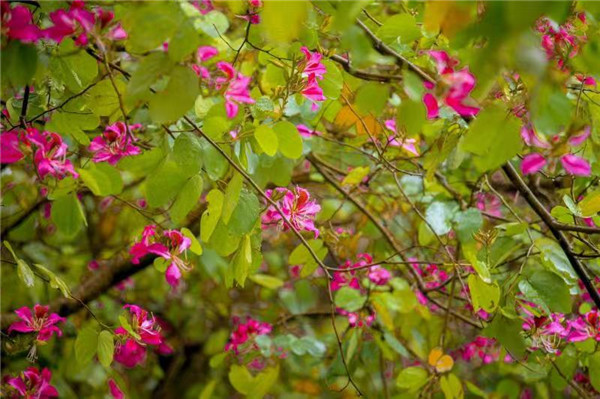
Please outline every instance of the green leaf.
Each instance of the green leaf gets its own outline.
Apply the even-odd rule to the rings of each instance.
[[[182,15],[177,3],[163,2],[158,3],[133,3],[127,4],[126,12],[121,21],[125,30],[129,36],[125,43],[127,51],[135,53],[143,53],[147,51],[153,50],[159,47],[172,36],[181,24],[181,19]]]
[[[229,183],[226,189],[223,206],[221,217],[224,224],[228,224],[231,216],[235,208],[238,203],[243,186],[243,178],[241,174],[235,172]]]
[[[50,270],[39,264],[33,264],[37,269],[49,279],[49,283],[51,287],[55,289],[59,289],[65,298],[71,297],[70,290],[68,286],[61,278],[57,276]]]
[[[363,115],[378,115],[382,113],[387,103],[389,95],[389,87],[386,85],[374,83],[369,83],[361,86],[356,95],[355,104],[356,109]]]
[[[180,61],[186,56],[195,51],[200,46],[200,37],[196,31],[193,24],[189,19],[185,19],[180,23],[170,41],[169,40],[168,57],[174,61]]]
[[[159,124],[178,120],[181,117],[194,106],[195,101],[199,93],[199,83],[198,78],[193,71],[189,68],[178,66],[171,71],[169,82],[165,90],[157,93],[150,99],[149,106],[150,116],[154,122]]]
[[[444,393],[445,399],[461,399],[464,397],[464,393],[462,385],[460,380],[452,373],[442,376],[440,380],[440,387]]]
[[[480,210],[475,208],[470,208],[464,211],[458,211],[454,217],[455,229],[461,242],[465,243],[473,240],[473,234],[479,231],[483,224],[483,219]]]
[[[121,327],[127,331],[130,335],[139,340],[141,339],[140,335],[136,332],[135,332],[127,319],[124,314],[120,314],[122,315],[119,315],[119,320]]]
[[[86,92],[85,97],[88,107],[95,114],[99,116],[110,116],[118,112],[120,118],[121,116],[120,105],[118,96],[110,80],[104,79],[97,84],[88,91]],[[120,94],[124,93],[126,89],[125,83],[119,78],[115,77],[115,84]]]
[[[145,189],[146,197],[149,206],[154,208],[164,206],[177,195],[183,187],[187,179],[186,173],[184,173],[181,167],[171,160],[166,160],[158,169],[148,176]]]
[[[303,148],[303,145],[301,137],[296,128],[291,122],[283,121],[274,125],[274,130],[277,135],[279,146],[279,151],[286,157],[292,159],[297,159],[301,157]]]
[[[252,250],[250,236],[246,234],[243,239],[240,247],[233,260],[234,275],[235,279],[240,285],[242,287],[244,287],[246,279],[249,273],[252,262]]]
[[[368,166],[364,167],[360,166],[354,168],[346,175],[342,181],[342,185],[356,185],[360,184],[365,177],[369,174],[370,169]]]
[[[190,251],[197,255],[202,255],[203,251],[201,245],[195,235],[187,228],[183,227],[182,229],[181,227],[181,232],[183,235],[191,240]]]
[[[0,55],[1,67],[3,74],[3,79],[11,83],[15,86],[21,87],[27,84],[29,84],[36,71],[38,63],[38,56],[36,48],[33,44],[26,44],[22,43],[18,40],[9,40],[7,44],[2,47]]]
[[[335,302],[336,306],[340,307],[346,310],[351,312],[356,311],[362,308],[365,302],[365,298],[361,295],[360,291],[349,287],[343,287],[337,291],[335,295]]]
[[[426,110],[422,101],[413,101],[408,99],[403,101],[398,109],[398,116],[396,122],[396,126],[400,128],[404,127],[405,132],[409,135],[416,135],[420,133],[425,122],[427,121],[426,116]]]
[[[24,282],[27,287],[33,287],[35,282],[35,277],[33,272],[30,267],[25,261],[21,259],[17,259],[17,272],[20,279]]]
[[[83,106],[79,107],[71,106],[67,112],[56,112],[52,115],[52,119],[45,125],[45,129],[66,135],[71,135],[80,144],[86,146],[90,145],[90,139],[84,131],[85,130],[91,130],[97,128],[100,122],[100,118],[90,110]]]
[[[217,189],[212,189],[207,195],[206,200],[208,204],[206,211],[203,214],[201,218],[201,227],[200,231],[201,235],[201,241],[208,242],[217,224],[220,219],[223,207],[224,197],[223,193]]]
[[[158,52],[153,52],[144,57],[140,60],[137,68],[132,74],[131,78],[128,83],[125,94],[125,98],[131,105],[140,100],[149,98],[151,95],[150,89],[160,76],[169,72],[172,66],[170,59],[163,51]]]
[[[422,101],[424,90],[423,82],[418,75],[407,68],[403,72],[403,76],[404,90],[408,97],[414,102],[418,102]]]
[[[406,390],[410,392],[415,392],[419,390],[423,385],[425,385],[428,379],[428,375],[427,371],[420,367],[409,367],[403,369],[399,374],[396,380],[396,386],[402,390]]]
[[[257,284],[270,289],[276,289],[281,287],[284,283],[282,280],[276,277],[264,274],[254,274],[248,278]]]
[[[399,43],[408,44],[421,37],[421,31],[416,22],[415,18],[411,15],[407,13],[397,14],[387,19],[378,29],[376,35],[384,42],[388,44]]]
[[[480,170],[484,171],[496,169],[501,165],[515,156],[520,150],[522,146],[522,140],[520,136],[520,121],[515,117],[499,106],[492,106],[483,110],[472,123],[466,136],[463,140],[461,146],[463,150],[476,154],[475,163]]]
[[[233,364],[228,375],[230,383],[239,392],[249,397],[247,398],[256,399],[261,398],[266,395],[275,382],[276,382],[279,375],[279,367],[271,367],[267,368],[255,376],[252,375],[245,366],[234,365]]]
[[[527,346],[523,337],[521,334],[522,330],[522,323],[520,319],[511,319],[504,316],[501,312],[497,312],[493,320],[483,331],[485,335],[496,339],[504,346],[511,356],[517,359],[521,359],[525,355]]]
[[[278,147],[278,140],[277,136],[271,127],[265,125],[261,125],[254,131],[254,136],[257,141],[265,153],[270,156],[274,156],[276,154]]]
[[[64,196],[58,197],[52,204],[51,218],[61,233],[70,238],[74,237],[82,228],[84,224],[83,212],[81,208],[81,205],[75,194],[70,194]]]
[[[493,312],[498,307],[500,299],[501,290],[497,283],[489,284],[485,282],[476,275],[472,274],[468,276],[468,284],[473,304],[473,309],[475,313],[481,309],[489,313]]]
[[[455,203],[445,202],[434,202],[426,209],[425,218],[435,233],[439,235],[447,234],[452,229],[451,220],[453,219],[454,213],[458,207]]]
[[[571,119],[571,114],[573,107],[572,101],[568,99],[565,93],[549,84],[545,84],[540,86],[534,95],[531,107],[532,120],[536,129],[540,132],[549,136],[558,133],[568,126]]]
[[[342,73],[337,65],[333,62],[326,59],[321,62],[325,67],[327,72],[325,74],[323,80],[319,82],[319,85],[323,91],[324,96],[330,99],[336,99],[340,96],[344,82]]]
[[[589,371],[590,381],[592,385],[596,391],[600,391],[600,352],[596,352],[588,358],[588,365]]]
[[[571,311],[572,303],[572,299],[567,285],[563,279],[551,271],[540,270],[527,279],[519,282],[519,287],[525,296],[533,302],[548,309],[553,312],[568,313]]]
[[[84,183],[92,192],[95,196],[106,196],[119,194],[123,189],[123,181],[120,173],[116,168],[105,162],[99,163],[95,163],[89,162],[85,169],[78,169],[80,176]]]
[[[559,245],[552,240],[543,237],[535,240],[535,245],[541,252],[540,256],[543,264],[547,269],[556,273],[564,279],[569,284],[574,284],[578,279],[578,278],[565,254]]]
[[[238,235],[241,235],[249,233],[255,225],[260,216],[260,204],[258,199],[255,194],[245,189],[243,189],[240,194],[238,203],[233,212],[227,226],[231,233]]]
[[[298,38],[303,24],[306,20],[309,3],[305,2],[291,1],[277,1],[275,2],[264,2],[262,11],[260,15],[261,19],[260,28],[266,37],[271,42],[287,44],[291,43]]]
[[[90,327],[86,327],[80,330],[75,341],[75,356],[79,365],[83,367],[87,365],[92,359],[97,352],[98,342],[98,332]]]
[[[203,185],[203,181],[200,175],[194,175],[187,181],[177,196],[169,212],[174,222],[180,224],[184,221],[188,214],[194,207],[197,204],[202,193]]]
[[[586,195],[584,199],[580,203],[579,201],[578,207],[581,212],[581,217],[591,217],[597,214],[600,210],[600,190],[597,190]]]
[[[189,174],[192,175],[200,171],[203,163],[203,158],[202,147],[198,138],[191,133],[185,132],[180,134],[175,141],[173,148],[173,158],[178,165]]]
[[[213,38],[217,38],[221,35],[225,34],[229,27],[229,20],[224,14],[216,10],[214,10],[209,12],[196,21],[196,25],[205,33],[209,36]]]
[[[75,93],[82,90],[91,83],[98,73],[98,62],[92,57],[84,51],[77,51],[75,46],[72,41],[65,40],[59,45],[59,55],[50,58],[50,70],[53,76],[63,83],[71,92]]]
[[[107,330],[102,330],[98,336],[98,341],[97,348],[98,358],[100,362],[105,368],[109,368],[113,360],[113,356],[115,347],[113,334]]]

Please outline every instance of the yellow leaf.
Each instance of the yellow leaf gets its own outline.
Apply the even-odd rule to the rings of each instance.
[[[454,361],[450,356],[443,353],[442,349],[438,347],[431,350],[431,351],[428,357],[428,362],[430,366],[435,367],[436,371],[441,373],[449,371],[453,368]]]
[[[583,217],[591,217],[600,212],[600,191],[594,191],[586,196],[578,205]]]

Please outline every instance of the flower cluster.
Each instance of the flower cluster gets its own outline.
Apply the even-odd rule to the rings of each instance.
[[[567,60],[576,56],[587,39],[585,34],[586,24],[586,17],[584,12],[577,13],[561,26],[544,17],[537,21],[536,26],[537,31],[542,34],[541,44],[546,54],[548,60],[556,60],[557,64],[561,70],[565,70]]]
[[[310,195],[308,191],[301,187],[297,187],[293,190],[279,187],[274,190],[269,189],[265,192],[267,196],[277,203],[278,208],[282,211],[286,218],[293,227],[299,231],[308,231],[314,233],[315,239],[319,234],[319,230],[315,227],[314,222],[315,215],[322,209],[315,201],[310,199]],[[285,232],[290,228],[281,215],[275,207],[270,205],[262,216],[262,223],[265,227],[274,224],[281,226]]]
[[[325,72],[327,72],[325,66],[321,63],[322,55],[317,52],[311,52],[308,48],[303,46],[300,50],[304,53],[305,57],[300,66],[301,76],[307,80],[304,83],[304,87],[301,92],[302,95],[312,102],[311,110],[316,111],[318,108],[317,102],[321,102],[326,100],[322,89],[319,85],[318,80],[323,80]]]
[[[456,355],[460,357],[463,360],[469,362],[476,357],[480,359],[483,364],[489,364],[498,360],[500,355],[500,348],[494,338],[490,338],[479,336],[472,341],[464,345],[457,351]]]
[[[341,269],[347,269],[347,271],[338,271],[334,272],[333,277],[330,284],[333,291],[336,291],[345,286],[355,289],[360,289],[359,281],[357,276],[360,271],[366,271],[366,275],[369,280],[376,285],[380,286],[385,285],[388,283],[392,276],[388,270],[378,265],[369,266],[373,261],[372,256],[366,253],[361,253],[357,255],[357,261],[355,262],[348,260],[338,267]]]
[[[41,342],[47,342],[55,333],[58,337],[62,336],[62,332],[56,325],[57,323],[66,321],[67,320],[55,313],[49,313],[49,306],[45,306],[37,304],[33,307],[33,314],[30,308],[26,307],[22,307],[14,311],[21,320],[11,324],[8,330],[9,333],[13,331],[24,333],[37,332],[36,341]]]
[[[270,334],[272,330],[271,324],[264,322],[260,322],[250,317],[246,317],[246,322],[242,323],[239,317],[234,317],[233,320],[234,328],[230,334],[230,338],[225,347],[225,351],[233,351],[236,355],[240,353],[241,346],[252,340],[257,336]],[[256,349],[255,345],[252,345],[249,349]]]
[[[533,152],[523,157],[521,164],[521,170],[524,175],[536,173],[545,167],[548,162],[547,157],[556,162],[555,155],[560,153],[559,158],[563,168],[570,174],[577,176],[589,176],[591,173],[591,168],[589,162],[583,158],[572,153],[572,147],[577,147],[582,145],[590,135],[590,126],[586,127],[580,131],[570,135],[555,135],[551,138],[550,143],[540,137],[531,125],[524,125],[521,131],[521,136],[526,144],[533,147],[537,147],[538,151],[545,150],[548,155],[545,156],[538,152]]]
[[[122,158],[126,156],[138,155],[142,152],[138,147],[132,144],[134,137],[129,137],[127,131],[131,132],[142,128],[141,124],[134,124],[127,127],[125,123],[121,122],[117,122],[107,127],[101,135],[93,139],[88,149],[94,153],[93,162],[107,162],[114,166]]]
[[[501,208],[502,204],[499,198],[492,193],[488,193],[478,192],[476,195],[476,207],[480,210],[486,212],[490,215],[497,217],[502,217]]]
[[[0,150],[2,153],[2,158],[1,162],[6,164],[16,162],[22,159],[25,155],[24,151],[32,151],[39,178],[43,180],[46,176],[50,175],[60,180],[70,174],[77,179],[79,175],[75,170],[70,160],[66,158],[68,147],[59,134],[46,131],[40,132],[34,128],[27,128],[27,130],[18,133],[14,132],[8,132],[0,134]],[[32,146],[36,147],[35,151]]]
[[[337,308],[336,312],[341,315],[346,316],[350,327],[357,328],[370,327],[375,320],[376,314],[372,311],[366,311],[366,313],[360,312],[349,312],[341,308]]]
[[[427,117],[431,119],[438,118],[440,105],[438,98],[442,98],[444,104],[451,108],[460,115],[466,117],[471,117],[478,114],[480,108],[470,104],[474,102],[469,96],[475,86],[476,82],[474,75],[470,72],[468,66],[455,72],[454,68],[459,62],[443,51],[429,51],[428,53],[435,61],[440,79],[438,85],[425,81],[424,84],[428,92],[424,94],[423,101],[427,110]]]
[[[139,264],[141,258],[149,254],[155,254],[170,262],[166,269],[165,276],[167,283],[175,288],[179,285],[182,275],[181,270],[187,271],[191,270],[186,261],[180,257],[191,245],[191,240],[187,237],[177,230],[169,230],[163,232],[163,241],[156,231],[156,225],[147,225],[142,232],[142,239],[134,244],[130,249],[130,253],[132,256],[132,263]]]
[[[46,399],[58,397],[58,392],[54,386],[50,384],[52,374],[50,370],[45,368],[40,372],[38,368],[34,367],[28,367],[27,369],[15,377],[8,375],[3,379],[2,396],[11,399],[21,398],[42,399]]]
[[[25,43],[34,43],[40,40],[47,39],[59,43],[67,37],[72,37],[78,46],[84,46],[88,44],[90,35],[100,34],[107,29],[106,38],[113,40],[123,40],[128,36],[119,23],[113,23],[114,13],[98,7],[93,12],[85,9],[85,3],[81,0],[73,0],[68,10],[58,9],[48,14],[52,25],[45,29],[41,29],[33,23],[32,13],[27,7],[19,5],[11,8],[8,2],[2,2],[2,17],[3,27],[2,31],[8,38],[18,40]]]
[[[260,24],[260,18],[259,13],[260,9],[263,5],[262,0],[248,0],[248,11],[246,15],[242,15],[241,18],[247,20],[251,24]]]
[[[136,305],[127,304],[123,308],[128,309],[131,315],[130,328],[119,327],[114,331],[118,339],[115,348],[114,359],[126,367],[132,368],[144,362],[146,358],[147,350],[148,346],[155,347],[158,352],[162,354],[167,354],[173,351],[165,342],[164,338],[161,333],[161,329],[154,316],[152,316],[145,310]]]

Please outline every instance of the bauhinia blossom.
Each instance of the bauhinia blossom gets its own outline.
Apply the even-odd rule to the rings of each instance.
[[[131,315],[131,319],[130,323],[131,331],[121,326],[114,330],[118,339],[115,348],[114,359],[128,368],[132,368],[144,362],[146,358],[147,351],[147,347],[155,347],[159,352],[168,353],[171,351],[164,341],[164,337],[161,334],[161,330],[155,317],[145,310],[136,305],[127,304],[123,308],[128,309]]]
[[[26,307],[22,307],[14,311],[21,320],[11,324],[8,330],[9,333],[13,331],[24,333],[37,333],[36,341],[43,342],[47,342],[55,333],[58,337],[62,336],[62,332],[55,324],[66,321],[67,320],[55,313],[49,313],[49,306],[45,306],[37,304],[33,308],[33,314],[30,308]]]
[[[2,31],[2,35],[6,35],[10,39],[18,40],[24,43],[34,43],[43,37],[41,29],[34,24],[31,11],[26,6],[20,5],[11,8],[9,1],[2,1],[0,4],[1,9]]]
[[[576,56],[587,39],[583,29],[577,27],[586,25],[586,18],[584,12],[577,13],[562,25],[558,25],[547,18],[542,18],[536,23],[536,28],[542,35],[541,44],[546,53],[547,60],[556,60],[558,65],[562,70],[566,70],[566,64],[567,60]]]
[[[378,265],[370,267],[367,275],[370,281],[371,281],[376,285],[384,285],[388,283],[392,276],[390,272],[386,269]]]
[[[191,240],[180,232],[176,230],[168,230],[164,232],[162,238],[157,234],[155,225],[147,225],[143,231],[141,241],[137,242],[131,247],[130,252],[132,256],[132,263],[138,264],[141,258],[149,254],[154,254],[166,259],[169,263],[165,273],[165,279],[174,289],[179,285],[182,275],[181,270],[188,271],[190,268],[185,260],[180,257],[191,245]]]
[[[15,377],[8,375],[3,379],[2,397],[11,399],[16,398],[39,399],[46,399],[58,397],[58,392],[54,386],[52,386],[50,382],[52,375],[51,371],[44,367],[41,372],[35,367],[29,367]]]
[[[225,78],[216,78],[217,88],[227,83],[227,87],[224,94],[225,98],[225,103],[226,113],[229,118],[233,118],[238,114],[239,108],[239,104],[252,104],[256,101],[251,98],[248,87],[250,83],[250,77],[246,77],[235,70],[232,65],[226,62],[217,62],[217,68],[219,69],[225,74]]]
[[[346,316],[350,327],[354,328],[358,328],[367,327],[371,326],[375,319],[375,313],[371,311],[365,315],[360,312],[349,312],[341,308],[337,308],[336,312],[341,315]]]
[[[93,28],[95,24],[95,15],[91,12],[85,9],[83,0],[76,0],[71,3],[69,10],[59,9],[50,13],[49,17],[53,24],[52,26],[44,30],[45,36],[59,43],[66,37],[74,37],[75,43],[79,46],[85,46],[88,42],[88,34]]]
[[[272,326],[268,323],[264,322],[260,322],[250,317],[246,317],[246,322],[242,323],[238,317],[234,317],[233,320],[234,328],[231,333],[230,338],[225,347],[225,351],[232,351],[236,354],[239,354],[242,346],[249,341],[253,340],[257,336],[270,334],[272,330]]]
[[[323,133],[319,131],[312,129],[307,126],[303,124],[297,124],[296,127],[300,135],[305,138],[309,138],[313,136],[321,136]]]
[[[475,102],[469,96],[475,86],[476,82],[475,76],[470,72],[468,66],[455,72],[454,67],[458,64],[458,60],[451,57],[444,51],[428,51],[429,55],[433,58],[436,63],[440,79],[437,86],[430,82],[424,82],[425,88],[430,91],[424,94],[423,101],[427,109],[427,118],[433,119],[439,116],[439,110],[440,106],[438,98],[442,98],[444,104],[451,108],[460,115],[466,117],[471,117],[477,115],[480,108],[471,104]]]
[[[111,395],[114,399],[124,399],[124,394],[120,388],[112,378],[108,380],[109,391]]]
[[[41,133],[36,129],[32,128],[28,128],[27,140],[38,147],[34,154],[34,159],[40,179],[44,179],[48,174],[60,180],[67,176],[67,174],[71,174],[74,178],[78,178],[79,174],[75,172],[74,168],[70,160],[66,158],[68,147],[59,134],[45,131]]]
[[[88,149],[94,153],[93,162],[107,162],[113,166],[122,158],[128,156],[137,155],[141,153],[140,149],[132,143],[133,137],[129,137],[127,133],[127,127],[125,123],[121,122],[117,122],[107,127],[101,135],[93,139]],[[129,125],[129,131],[131,132],[141,128],[141,124]]]
[[[286,222],[282,216],[273,205],[269,206],[263,215],[262,220],[263,225],[267,226],[273,224],[281,225],[285,232],[290,228],[288,222],[299,231],[305,231],[314,232],[315,238],[319,236],[319,231],[314,224],[314,219],[317,213],[322,209],[315,201],[310,199],[310,193],[305,189],[297,186],[293,191],[286,188],[277,188],[274,190],[267,190],[266,195],[276,201],[279,208],[285,216]]]
[[[337,271],[333,273],[333,277],[330,284],[332,291],[336,291],[345,286],[355,289],[360,289],[360,285],[357,277],[357,272],[373,262],[373,258],[368,253],[361,253],[356,256],[357,261],[355,262],[348,260],[338,267],[341,269],[348,269],[343,271]],[[376,268],[374,276],[382,277]]]
[[[321,63],[322,55],[317,52],[311,52],[308,48],[303,46],[301,49],[305,56],[305,60],[300,65],[302,77],[306,78],[301,94],[312,102],[311,109],[314,111],[318,109],[317,103],[326,100],[321,87],[319,86],[318,81],[323,79],[326,72],[326,67]]]
[[[20,142],[18,133],[14,132],[6,132],[1,134],[0,135],[0,162],[3,164],[9,164],[17,162],[25,157],[19,146]]]
[[[565,148],[577,147],[584,143],[590,134],[590,126],[566,139],[558,134],[552,137],[551,144],[541,139],[532,127],[528,126],[523,129],[521,134],[526,144],[546,150],[551,155],[555,153],[555,149],[559,150]],[[590,176],[591,172],[591,167],[588,161],[581,157],[569,152],[563,155],[559,158],[561,164],[567,173],[577,176]],[[548,160],[545,156],[538,152],[533,152],[524,156],[521,163],[521,170],[524,175],[536,173],[542,169],[548,164]]]

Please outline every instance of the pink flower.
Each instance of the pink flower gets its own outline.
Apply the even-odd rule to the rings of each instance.
[[[545,166],[547,162],[545,158],[540,154],[536,153],[527,154],[523,159],[521,163],[521,170],[524,175],[530,174],[534,174],[540,170]]]
[[[122,122],[118,122],[107,127],[102,135],[93,139],[88,149],[94,153],[93,162],[107,162],[112,165],[116,165],[121,158],[128,156],[137,155],[142,152],[139,148],[132,144],[132,137],[128,137],[126,124]],[[140,123],[129,126],[130,132],[141,128]]]
[[[354,263],[348,260],[338,267],[344,269],[350,269],[346,271],[338,271],[334,272],[331,282],[331,287],[332,291],[336,291],[345,286],[355,289],[360,289],[359,279],[356,276],[358,270],[354,270],[370,264],[373,260],[369,254],[365,253],[361,253],[357,255],[357,261]]]
[[[33,307],[33,315],[29,307],[23,307],[16,310],[15,312],[21,320],[10,325],[8,332],[15,331],[23,333],[37,332],[36,340],[46,342],[56,333],[58,337],[62,336],[62,332],[56,325],[57,323],[66,321],[66,319],[61,317],[55,313],[49,314],[49,306],[44,306],[37,304]]]
[[[574,23],[576,18],[585,24],[585,18],[580,18],[581,13],[577,13],[572,16],[562,25],[557,26],[548,19],[544,17],[536,22],[538,32],[542,33],[541,46],[545,51],[548,60],[556,60],[560,69],[566,69],[566,62],[577,55],[581,47],[587,40],[585,34],[578,35],[578,28],[576,28]]]
[[[53,25],[43,31],[46,37],[59,43],[66,37],[74,37],[76,45],[81,46],[87,45],[88,41],[87,34],[93,29],[95,22],[95,16],[92,12],[85,10],[83,1],[79,0],[72,1],[70,10],[59,9],[50,13],[49,17]]]
[[[114,357],[116,361],[122,364],[126,367],[131,368],[139,364],[143,363],[146,357],[146,346],[153,346],[159,347],[164,344],[164,339],[160,331],[161,330],[154,316],[152,316],[145,310],[136,305],[127,304],[123,308],[128,309],[131,315],[131,321],[130,323],[131,329],[135,335],[133,335],[126,329],[122,327],[115,328],[115,333],[119,338],[115,347],[115,352]]]
[[[17,398],[46,399],[58,397],[58,392],[55,387],[50,384],[50,382],[52,375],[50,370],[46,368],[42,369],[41,374],[38,368],[34,367],[29,367],[16,377],[7,376],[3,379],[7,386],[2,389],[3,397],[5,394],[9,398]]]
[[[240,318],[234,317],[233,322],[235,327],[231,333],[229,341],[225,347],[225,351],[232,351],[238,355],[240,351],[240,347],[250,340],[255,338],[257,336],[270,334],[272,330],[272,326],[268,323],[264,322],[260,322],[248,316],[245,323],[240,323]],[[248,348],[251,350],[254,348]]]
[[[206,61],[218,55],[218,51],[215,47],[211,46],[202,46],[197,49],[197,51],[196,58],[199,63]]]
[[[392,277],[390,272],[386,269],[378,265],[376,265],[370,268],[369,267],[368,277],[374,284],[379,285],[385,285]]]
[[[375,319],[375,312],[369,312],[364,318],[361,313],[355,312],[349,312],[341,308],[337,308],[336,310],[338,314],[342,315],[347,317],[350,327],[354,328],[358,328],[367,327],[371,326]]]
[[[569,173],[576,176],[590,176],[591,172],[591,168],[589,163],[584,159],[575,155],[571,154],[567,154],[560,158],[561,163],[564,169]]]
[[[202,15],[204,15],[213,10],[214,10],[214,5],[213,5],[211,0],[194,0],[192,3],[194,7],[198,9]]]
[[[42,36],[42,31],[33,23],[31,11],[26,6],[18,5],[13,8],[10,7],[10,3],[3,1],[1,5],[2,29],[2,34],[6,35],[9,39],[13,39],[18,40],[24,43],[36,43]]]
[[[541,148],[551,148],[550,144],[540,137],[535,130],[532,125],[526,124],[522,126],[520,134],[524,142],[529,146],[533,146]]]
[[[388,145],[394,147],[400,147],[410,153],[414,155],[419,156],[419,152],[416,145],[417,144],[417,140],[413,138],[404,138],[400,141],[398,140],[399,136],[397,134],[396,125],[396,121],[392,119],[388,119],[384,123],[387,129],[391,130],[395,134],[388,137]]]
[[[307,47],[303,46],[301,49],[305,56],[305,60],[303,62],[300,67],[302,71],[302,76],[306,78],[310,77],[310,75],[313,75],[320,80],[324,79],[324,75],[327,71],[325,66],[321,63],[322,57],[321,53],[315,52],[310,52]]]
[[[576,147],[584,143],[590,135],[591,131],[591,130],[590,126],[586,126],[582,131],[576,134],[571,136],[568,140],[568,144]]]
[[[476,84],[476,80],[473,74],[469,71],[468,66],[456,72],[453,68],[458,64],[458,60],[451,58],[445,51],[429,51],[429,54],[435,61],[444,91],[442,95],[445,104],[462,116],[469,117],[475,116],[481,108],[470,105],[473,101],[469,96]],[[434,94],[428,92],[424,94],[423,101],[427,110],[427,116],[430,120],[439,116],[439,104]],[[435,85],[430,82],[424,82],[425,87],[428,91],[435,89]]]
[[[68,146],[63,142],[62,138],[59,134],[45,131],[41,133],[36,129],[32,128],[28,128],[27,140],[38,147],[34,154],[34,162],[36,165],[40,179],[44,179],[47,175],[51,175],[60,180],[64,178],[67,174],[71,174],[75,178],[80,177],[75,171],[71,161],[66,158]]]
[[[115,381],[112,378],[108,380],[109,391],[111,395],[114,399],[124,399],[124,394]]]
[[[182,270],[188,271],[190,269],[185,260],[181,259],[180,255],[184,253],[191,245],[191,240],[180,232],[176,230],[168,230],[163,233],[165,238],[163,243],[157,240],[161,239],[157,235],[155,225],[147,225],[142,234],[142,241],[134,243],[130,250],[132,257],[132,263],[139,264],[140,259],[150,253],[157,255],[171,262],[165,271],[165,278],[169,285],[175,288],[179,285]]]
[[[568,333],[567,340],[570,342],[577,342],[586,340],[590,338],[600,342],[600,316],[597,310],[592,310],[573,321],[569,321],[569,326],[572,330]]]
[[[499,198],[494,195],[490,193],[484,193],[480,192],[476,194],[476,198],[477,202],[476,203],[477,208],[488,213],[493,216],[502,217],[501,206],[501,202]]]
[[[587,86],[596,86],[597,84],[596,80],[591,76],[587,76],[580,74],[576,74],[575,76],[578,81]]]
[[[0,134],[0,163],[4,164],[8,164],[17,162],[25,157],[23,153],[19,148],[19,137],[18,133],[14,132],[8,132]]]
[[[127,39],[128,35],[126,31],[123,28],[119,22],[118,24],[111,28],[107,35],[107,38],[117,41],[119,40],[123,40]]]
[[[491,363],[499,359],[500,350],[496,344],[496,340],[492,338],[487,338],[482,336],[478,336],[473,341],[466,344],[460,349],[459,348],[458,353],[464,361],[471,361],[476,356],[485,364]]]
[[[309,138],[313,136],[321,136],[323,133],[319,131],[314,130],[305,125],[301,124],[299,124],[295,126],[302,137]]]
[[[251,98],[248,88],[250,82],[250,78],[244,76],[236,71],[231,64],[222,61],[217,63],[217,67],[227,76],[224,78],[220,77],[215,80],[216,86],[218,88],[228,82],[228,86],[225,92],[225,104],[227,116],[230,118],[234,118],[238,113],[239,109],[239,104],[251,104],[255,102],[255,100]]]
[[[286,188],[278,188],[274,190],[267,190],[266,195],[271,198],[277,197],[276,201],[278,206],[291,224],[299,231],[303,230],[313,232],[316,238],[319,234],[319,230],[315,227],[314,222],[315,215],[322,209],[314,200],[310,200],[310,195],[308,191],[300,187],[296,187],[293,191]],[[282,216],[273,206],[269,206],[263,215],[262,220],[263,225],[276,224],[282,226],[285,232],[289,229],[288,224],[284,222]]]
[[[317,102],[325,101],[326,99],[324,95],[322,90],[319,85],[314,74],[309,75],[304,88],[301,92],[302,95],[312,102],[311,110],[315,111],[319,108]]]

